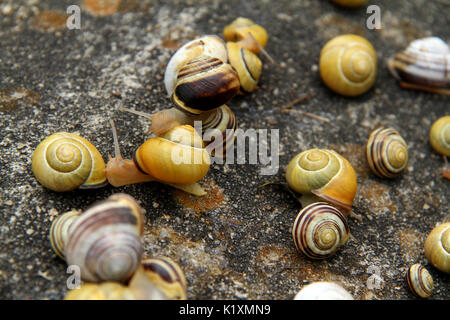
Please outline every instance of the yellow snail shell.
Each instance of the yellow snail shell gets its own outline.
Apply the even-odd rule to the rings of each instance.
[[[321,76],[325,84],[332,90],[344,96],[355,96],[363,94],[372,87],[376,79],[377,67],[377,59],[375,50],[371,44],[365,39],[356,35],[347,34],[336,37],[329,41],[323,48],[320,54],[320,58],[319,67]]]
[[[425,255],[428,260],[433,266],[442,271],[446,273],[450,273],[450,222],[446,222],[434,228],[428,236],[425,242]]]
[[[239,17],[230,24],[225,27],[223,32],[223,36],[226,41],[232,42],[236,42],[240,46],[249,50],[255,53],[260,52],[260,47],[265,47],[267,43],[268,39],[268,35],[266,30],[262,27],[256,24],[251,20],[243,17]],[[259,45],[254,42],[256,41]]]
[[[345,7],[349,7],[353,8],[358,7],[363,5],[368,1],[366,0],[330,0],[333,2],[340,5]]]
[[[292,235],[296,248],[310,258],[315,259],[322,259],[332,256],[339,248],[339,247],[346,243],[349,237],[350,233],[346,218],[339,210],[324,202],[317,202],[309,205],[301,210],[298,214],[294,222],[292,230]]]
[[[73,222],[78,218],[81,213],[81,210],[71,210],[71,211],[64,213],[56,218],[52,223],[50,231],[50,237],[51,245],[54,251],[60,258],[64,259],[64,248],[66,244],[69,232],[69,229]]]
[[[143,232],[143,210],[132,197],[124,194],[115,194],[104,200],[93,205],[81,214],[72,224],[64,251],[68,265],[76,265],[80,267],[82,279],[89,282],[112,281],[127,281],[139,266],[143,250],[141,239]]]
[[[77,135],[64,132],[58,132],[43,140],[37,147],[33,153],[32,158],[32,170],[36,178],[43,186],[54,191],[70,191],[79,188],[96,188],[101,187],[107,184],[105,172],[105,163],[99,151],[87,140]]]
[[[405,141],[396,130],[389,128],[379,128],[371,133],[366,146],[366,157],[371,170],[378,176],[384,178],[395,178],[403,172],[407,166],[408,160],[408,148]]]
[[[428,271],[422,265],[418,264],[413,264],[408,270],[406,274],[406,280],[409,287],[414,294],[422,298],[426,298],[430,296],[433,291],[434,285],[432,277]]]
[[[131,289],[119,283],[115,282],[104,282],[99,284],[93,283],[87,283],[83,284],[80,288],[74,289],[68,292],[63,300],[134,300],[136,299],[135,295]]]
[[[354,300],[350,293],[347,292],[344,288],[337,284],[332,282],[315,282],[306,286],[299,291],[293,300]]]
[[[434,150],[439,153],[448,157],[450,157],[450,116],[443,116],[434,122],[431,128],[430,133],[430,142]]]
[[[286,179],[289,187],[293,190],[305,196],[315,195],[319,201],[324,200],[346,210],[350,210],[354,198],[356,194],[357,186],[356,174],[350,163],[344,158],[334,151],[325,149],[311,149],[300,153],[291,160],[287,168],[286,175]]]
[[[255,90],[257,86],[261,74],[262,68],[262,63],[260,59],[252,52],[245,48],[243,48],[236,43],[232,42],[228,42],[227,47],[228,55],[230,63],[236,71],[239,77],[241,89],[246,92],[251,92]]]

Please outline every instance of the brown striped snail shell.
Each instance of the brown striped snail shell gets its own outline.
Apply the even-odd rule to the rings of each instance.
[[[418,264],[413,264],[408,270],[406,274],[406,281],[409,287],[414,294],[422,298],[427,298],[432,294],[434,286],[433,280],[431,274],[422,265]]]
[[[81,213],[81,210],[71,210],[71,211],[64,213],[56,218],[52,223],[50,231],[50,237],[51,245],[54,251],[60,258],[64,259],[64,248],[66,244],[69,232],[69,229],[73,222],[78,218]]]
[[[342,287],[336,283],[332,282],[314,282],[303,287],[297,294],[293,300],[354,300],[350,293],[349,293]]]
[[[58,132],[44,139],[37,147],[33,153],[32,158],[32,170],[36,178],[42,185],[51,190],[60,192],[73,190],[79,188],[83,189],[103,187],[107,184],[105,173],[105,163],[99,151],[87,140],[77,135],[64,132]]]
[[[366,157],[371,170],[378,176],[384,178],[394,178],[401,174],[406,169],[408,161],[408,147],[405,141],[396,130],[389,128],[379,128],[371,133],[367,142],[366,149]]]
[[[434,122],[431,128],[430,133],[430,142],[434,150],[439,153],[445,156],[450,157],[450,116],[443,116]]]
[[[143,210],[130,195],[122,194],[115,194],[104,200],[93,205],[81,214],[72,224],[64,251],[68,265],[76,265],[80,267],[82,279],[89,282],[112,281],[127,281],[139,266],[143,250],[141,239],[143,232]]]
[[[232,42],[236,42],[240,47],[248,49],[252,52],[257,53],[266,46],[268,40],[268,36],[267,32],[264,28],[259,25],[255,24],[252,20],[242,17],[238,17],[230,24],[225,27],[223,32],[223,36],[226,41]]]
[[[346,217],[337,209],[325,202],[318,202],[309,205],[302,209],[298,214],[294,222],[292,230],[292,235],[296,248],[310,258],[317,259],[322,259],[332,256],[339,248],[339,247],[346,243],[350,235]]]
[[[431,231],[427,238],[425,242],[425,255],[429,262],[435,267],[441,271],[446,273],[450,273],[450,222],[446,222],[438,226]]]
[[[357,7],[364,5],[367,1],[368,0],[330,0],[333,2],[339,5],[346,7],[354,8]]]
[[[99,284],[95,283],[87,283],[83,284],[80,288],[74,289],[68,292],[63,300],[135,300],[136,298],[135,294],[133,290],[119,283],[115,282],[104,282]]]
[[[225,45],[227,46],[228,56],[230,63],[236,71],[238,75],[240,82],[241,89],[245,92],[251,92],[255,90],[261,75],[262,67],[262,63],[260,59],[254,53],[247,49],[240,46],[236,43],[232,42],[229,42]]]

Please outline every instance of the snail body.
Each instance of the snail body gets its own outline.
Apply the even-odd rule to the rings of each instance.
[[[337,4],[345,7],[349,7],[353,8],[362,6],[363,5],[368,1],[366,0],[330,0],[333,2]]]
[[[434,285],[432,277],[428,271],[422,265],[418,264],[413,264],[408,270],[406,274],[406,281],[409,287],[414,294],[422,298],[427,298],[432,294]]]
[[[372,132],[366,145],[366,157],[371,170],[378,176],[384,178],[394,178],[401,174],[401,172],[406,169],[408,160],[408,148],[405,141],[396,130],[389,128],[379,128]]]
[[[240,47],[250,50],[252,52],[256,53],[260,52],[262,47],[263,49],[266,45],[268,40],[268,35],[266,30],[262,27],[256,24],[252,20],[242,17],[238,17],[230,24],[225,27],[223,32],[223,36],[226,41],[233,42],[237,43]]]
[[[350,293],[347,292],[344,288],[337,284],[332,282],[315,282],[306,286],[299,291],[293,300],[354,300]]]
[[[431,128],[430,133],[430,142],[434,150],[439,153],[445,156],[450,157],[450,116],[443,116],[434,122]]]
[[[77,135],[65,132],[58,132],[48,137],[41,142],[34,151],[32,157],[32,170],[37,180],[45,187],[54,191],[62,192],[69,191],[79,188],[83,189],[104,187],[107,183],[105,173],[105,163],[99,151],[87,140]]]
[[[67,242],[64,248],[64,253],[68,265],[79,265],[81,272],[81,279],[91,282],[110,281],[125,281],[131,277],[139,265],[143,251],[141,240],[143,232],[143,210],[132,197],[124,194],[115,194],[104,200],[93,205],[81,214],[73,223],[70,228]]]
[[[69,229],[73,222],[78,218],[81,213],[81,210],[71,210],[71,211],[64,213],[56,218],[52,223],[50,231],[50,237],[51,245],[54,251],[59,257],[63,259],[65,258],[64,253],[64,248],[66,244],[69,232]]]
[[[298,214],[294,222],[292,230],[292,235],[296,248],[310,258],[317,259],[323,259],[332,255],[337,251],[339,247],[346,243],[349,237],[350,233],[346,217],[337,209],[325,202],[317,202],[309,205],[301,210]]]
[[[325,149],[311,149],[300,153],[291,160],[287,168],[286,175],[286,179],[289,187],[296,192],[301,194],[305,197],[312,197],[313,202],[324,201],[328,202],[347,211],[351,209],[351,205],[356,194],[357,186],[356,174],[350,163],[343,157],[334,151]]]
[[[425,242],[425,255],[429,262],[435,267],[441,271],[446,273],[450,273],[450,222],[446,222],[438,226],[431,231],[427,238]]]
[[[80,288],[74,289],[68,292],[63,300],[134,300],[136,299],[135,295],[132,290],[125,286],[119,283],[115,282],[104,282],[99,284],[93,283],[89,283],[83,284]]]
[[[332,90],[344,96],[355,96],[363,94],[372,87],[376,79],[377,67],[377,59],[375,50],[369,41],[357,35],[348,34],[335,37],[326,44],[321,51],[320,56],[319,67],[321,76],[325,84]]]

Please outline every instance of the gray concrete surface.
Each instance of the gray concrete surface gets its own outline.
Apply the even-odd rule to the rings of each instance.
[[[51,221],[59,214],[74,208],[81,209],[116,192],[126,192],[137,198],[146,209],[145,255],[168,255],[181,264],[189,283],[189,299],[291,299],[303,285],[312,281],[329,280],[340,282],[357,299],[415,299],[404,282],[405,271],[412,263],[423,263],[434,277],[436,288],[431,299],[449,299],[449,276],[431,267],[425,259],[423,244],[432,227],[449,219],[449,181],[439,176],[444,160],[431,149],[428,140],[429,127],[434,120],[450,112],[449,97],[401,89],[386,69],[386,59],[418,37],[433,35],[449,40],[450,6],[442,1],[368,1],[381,5],[383,29],[375,32],[364,29],[365,9],[345,10],[324,0],[240,1],[122,1],[119,7],[109,7],[108,16],[97,16],[82,8],[82,30],[66,30],[63,16],[43,14],[47,9],[63,14],[68,6],[83,2],[75,0],[2,0],[0,4],[0,187],[0,299],[61,299],[66,293],[66,264],[53,253],[48,238]],[[280,128],[280,170],[276,176],[259,176],[259,165],[214,165],[203,182],[211,190],[206,199],[194,199],[156,183],[65,193],[50,192],[38,184],[31,171],[31,154],[43,137],[62,130],[78,133],[96,145],[105,158],[114,151],[108,119],[114,119],[119,129],[122,151],[127,157],[145,140],[148,121],[116,110],[121,105],[141,111],[151,112],[169,107],[162,80],[165,65],[177,47],[201,34],[220,33],[224,26],[241,14],[268,28],[270,38],[266,49],[279,65],[265,63],[259,90],[250,95],[233,99],[228,105],[234,110],[241,128]],[[284,181],[284,172],[288,162],[297,153],[311,147],[332,148],[348,158],[357,172],[359,185],[354,207],[361,220],[350,219],[351,239],[335,256],[323,261],[311,261],[296,251],[289,231],[300,206],[287,192],[277,186],[258,188],[265,181]],[[365,36],[376,47],[379,60],[379,72],[374,88],[362,97],[350,99],[336,95],[322,84],[317,68],[320,49],[334,35],[351,32]],[[390,181],[380,179],[371,174],[363,154],[363,148],[370,131],[381,125],[393,126],[400,131],[410,146],[409,170],[400,178]],[[327,123],[299,115],[281,113],[279,107],[306,93],[313,96],[295,108],[329,118],[331,122]],[[384,281],[378,289],[367,288],[371,265],[377,267]]]

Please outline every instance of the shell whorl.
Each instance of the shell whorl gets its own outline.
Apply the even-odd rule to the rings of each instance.
[[[354,300],[350,293],[347,292],[344,288],[337,284],[333,282],[314,282],[302,288],[297,294],[293,300]]]
[[[402,171],[407,167],[408,159],[408,148],[405,141],[396,130],[389,128],[379,128],[372,132],[367,142],[366,149],[366,158],[371,169],[377,176],[387,178],[394,178],[401,174]]]
[[[427,238],[425,242],[425,255],[428,261],[435,267],[443,272],[450,273],[450,222],[446,222],[438,226],[431,231]]]
[[[408,270],[406,274],[406,281],[409,287],[414,294],[422,298],[428,297],[432,294],[434,286],[433,280],[431,274],[422,265],[418,264],[413,264]]]
[[[50,236],[51,245],[54,251],[60,258],[64,259],[65,257],[64,252],[64,248],[66,244],[69,233],[70,228],[74,221],[78,218],[81,213],[81,210],[73,210],[66,212],[56,218],[52,223],[49,238]]]
[[[266,46],[268,40],[268,36],[267,32],[264,28],[259,25],[255,24],[252,20],[242,17],[238,17],[230,24],[225,27],[223,32],[223,36],[226,41],[235,42],[240,46],[249,50],[252,52],[256,53],[260,52],[261,48]],[[255,41],[258,43],[256,45]]]
[[[89,141],[77,135],[64,132],[58,132],[44,139],[38,146],[33,153],[32,158],[32,170],[35,176],[40,183],[47,188],[56,191],[70,191],[79,188],[96,188],[101,187],[107,184],[105,172],[105,163],[100,153]]]
[[[211,154],[216,157],[224,157],[227,149],[234,143],[237,126],[237,121],[233,112],[228,106],[224,105],[218,109],[212,116],[202,123],[203,138],[205,142],[205,148]]]
[[[236,43],[232,42],[228,42],[227,45],[228,54],[230,63],[236,71],[239,77],[241,87],[243,91],[247,92],[251,92],[255,90],[257,86],[259,79],[261,75],[262,67],[262,63],[260,59],[252,52],[247,49],[240,46]]]
[[[299,251],[303,252],[307,256],[314,259],[321,259],[326,258],[332,255],[348,240],[350,233],[346,217],[338,210],[332,206],[324,202],[317,202],[309,205],[300,211],[294,222],[292,230],[292,235],[295,245]]]
[[[448,157],[450,157],[450,116],[444,116],[435,121],[432,126],[430,132],[430,142],[432,146],[435,151]]]

